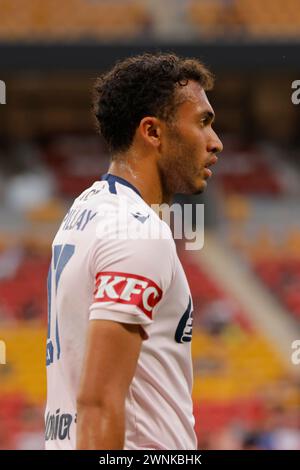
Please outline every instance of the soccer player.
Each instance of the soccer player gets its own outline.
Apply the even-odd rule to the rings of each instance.
[[[210,73],[202,63],[195,59],[180,58],[172,54],[146,54],[124,60],[98,79],[95,86],[95,113],[100,132],[111,152],[111,164],[107,173],[76,199],[63,221],[53,242],[53,254],[48,279],[47,403],[46,412],[46,449],[197,449],[191,396],[193,380],[191,356],[192,322],[192,299],[184,272],[177,255],[170,229],[151,206],[155,204],[170,203],[175,193],[197,194],[204,190],[212,173],[209,167],[217,161],[217,153],[222,150],[222,144],[212,128],[214,113],[205,92],[212,88],[213,80]],[[133,233],[141,234],[154,228],[159,230],[160,237],[128,236]]]

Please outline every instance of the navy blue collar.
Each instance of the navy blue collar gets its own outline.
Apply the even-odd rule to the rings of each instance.
[[[101,180],[103,180],[108,181],[110,193],[111,192],[115,194],[117,193],[115,185],[116,181],[117,182],[132,189],[134,191],[142,198],[141,194],[136,187],[126,180],[118,176],[110,174],[111,173],[107,173],[102,175]]]

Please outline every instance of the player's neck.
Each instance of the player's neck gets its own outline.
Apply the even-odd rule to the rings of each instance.
[[[113,161],[109,167],[108,173],[118,176],[126,180],[134,186],[140,193],[145,202],[150,205],[154,204],[171,203],[172,196],[164,194],[161,179],[157,168],[149,160],[147,165],[146,159],[138,162],[127,159],[121,159],[118,161]]]

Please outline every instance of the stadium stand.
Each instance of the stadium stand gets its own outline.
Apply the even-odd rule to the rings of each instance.
[[[299,320],[299,295],[300,279],[299,275],[300,251],[300,228],[298,220],[298,206],[300,174],[295,166],[289,167],[288,161],[278,161],[275,155],[271,161],[268,154],[253,153],[248,155],[238,153],[234,156],[229,153],[229,157],[226,164],[219,167],[219,180],[220,186],[226,195],[226,202],[224,206],[226,221],[223,225],[229,243],[257,275],[260,279],[293,316],[295,320]],[[287,186],[285,174],[290,171],[294,176]],[[227,173],[226,166],[231,167],[230,158],[235,171]],[[258,162],[258,170],[255,177],[252,170]]]
[[[135,0],[120,1],[116,0],[111,1],[69,0],[63,3],[56,0],[46,0],[42,2],[31,0],[26,3],[26,9],[24,9],[22,0],[17,0],[13,2],[2,0],[1,5],[1,15],[0,38],[8,38],[13,41],[22,39],[51,41],[68,40],[99,38],[103,40],[109,40],[127,37],[129,39],[146,32],[151,24],[151,18],[143,3]]]
[[[278,39],[282,37],[287,38],[295,37],[299,36],[300,18],[299,6],[297,0],[289,0],[284,3],[284,9],[281,0],[269,0],[263,3],[263,8],[260,0],[233,0],[229,1],[219,0],[204,0],[200,1],[194,0],[188,5],[188,17],[190,21],[196,28],[199,34],[207,37],[226,36],[226,33],[229,29],[231,36],[235,34],[240,36]]]
[[[197,417],[196,426],[201,448],[222,448],[225,443],[216,443],[215,438],[224,432],[228,434],[231,428],[240,427],[241,432],[240,436],[246,435],[249,429],[255,429],[259,436],[263,431],[264,425],[271,418],[275,408],[281,406],[287,413],[294,413],[299,403],[299,392],[296,381],[292,384],[289,379],[289,371],[280,356],[262,330],[258,330],[256,326],[241,308],[236,300],[206,271],[205,266],[181,251],[181,255],[183,263],[192,291],[194,302],[193,356],[195,373],[194,392],[195,413]],[[244,444],[236,438],[230,445],[240,448]],[[282,389],[286,390],[286,394],[279,396]],[[259,437],[260,445],[264,447],[261,436]]]

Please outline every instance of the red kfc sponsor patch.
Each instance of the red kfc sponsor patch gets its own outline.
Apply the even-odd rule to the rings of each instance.
[[[125,304],[134,305],[138,307],[152,320],[152,310],[162,297],[162,290],[151,280],[142,276],[118,272],[101,272],[96,275],[96,286],[94,294],[94,302],[108,302],[112,301]]]

